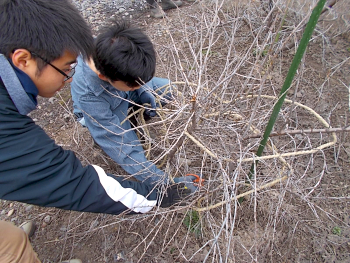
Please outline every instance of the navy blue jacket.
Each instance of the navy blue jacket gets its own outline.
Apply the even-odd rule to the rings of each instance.
[[[72,151],[65,150],[57,145],[31,118],[26,115],[25,100],[25,91],[14,74],[13,68],[0,53],[0,198],[28,203],[43,206],[54,207],[71,210],[115,214],[127,211],[134,213],[144,213],[150,211],[157,203],[157,192],[150,186],[146,184],[124,180],[108,174],[100,167],[91,165],[84,167]]]

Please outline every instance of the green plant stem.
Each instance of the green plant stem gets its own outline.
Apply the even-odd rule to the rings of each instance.
[[[280,92],[278,100],[274,107],[266,128],[263,137],[261,141],[256,155],[259,157],[262,155],[263,151],[276,120],[287,93],[287,92],[291,85],[293,79],[301,61],[318,20],[326,1],[327,0],[319,0],[311,15],[304,32],[298,48],[291,65],[282,88]],[[252,164],[249,174],[249,179],[251,179],[254,174],[255,168],[258,163],[258,160]]]

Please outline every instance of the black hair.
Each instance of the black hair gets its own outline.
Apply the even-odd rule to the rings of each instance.
[[[143,33],[141,29],[132,27],[130,25],[127,21],[121,20],[115,20],[112,25],[103,29],[102,33],[99,34],[95,40],[95,51],[93,55],[93,59],[97,70],[112,81],[124,81],[128,86],[133,87],[143,84],[151,80],[155,73],[156,63],[156,57],[153,45],[148,36]]]
[[[67,0],[0,0],[0,52],[9,58],[11,53],[15,50],[22,48],[35,53],[41,56],[50,62],[62,56],[65,50],[77,55],[81,54],[85,59],[91,56],[94,48],[93,39],[90,28],[84,20],[77,9]],[[44,67],[45,63],[40,63],[38,58],[39,71]]]

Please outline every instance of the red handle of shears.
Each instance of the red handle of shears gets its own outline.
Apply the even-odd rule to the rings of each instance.
[[[206,180],[203,179],[199,177],[201,176],[194,174],[187,174],[184,176],[193,176],[197,178],[193,180],[194,185],[199,186],[199,187],[203,186],[203,182]]]

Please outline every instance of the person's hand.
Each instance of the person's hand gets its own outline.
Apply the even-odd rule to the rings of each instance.
[[[149,107],[154,109],[155,110],[148,109],[145,110],[145,114],[149,116],[149,117],[153,117],[156,116],[156,110],[155,112],[156,107],[157,107],[156,103],[156,99],[154,95],[149,91],[143,91],[139,96],[141,103],[144,104],[146,103],[152,105]]]
[[[174,184],[170,186],[166,189],[166,191],[162,197],[161,201],[159,206],[164,208],[169,207],[175,204],[177,204],[181,205],[181,203],[185,198],[191,194],[191,190],[186,187],[185,184],[181,183],[179,184]]]
[[[177,183],[181,183],[185,184],[185,185],[189,190],[190,188],[191,193],[193,193],[197,191],[199,189],[197,184],[196,186],[194,183],[194,181],[196,178],[196,177],[191,175],[189,176],[178,177],[174,178],[174,182]]]

